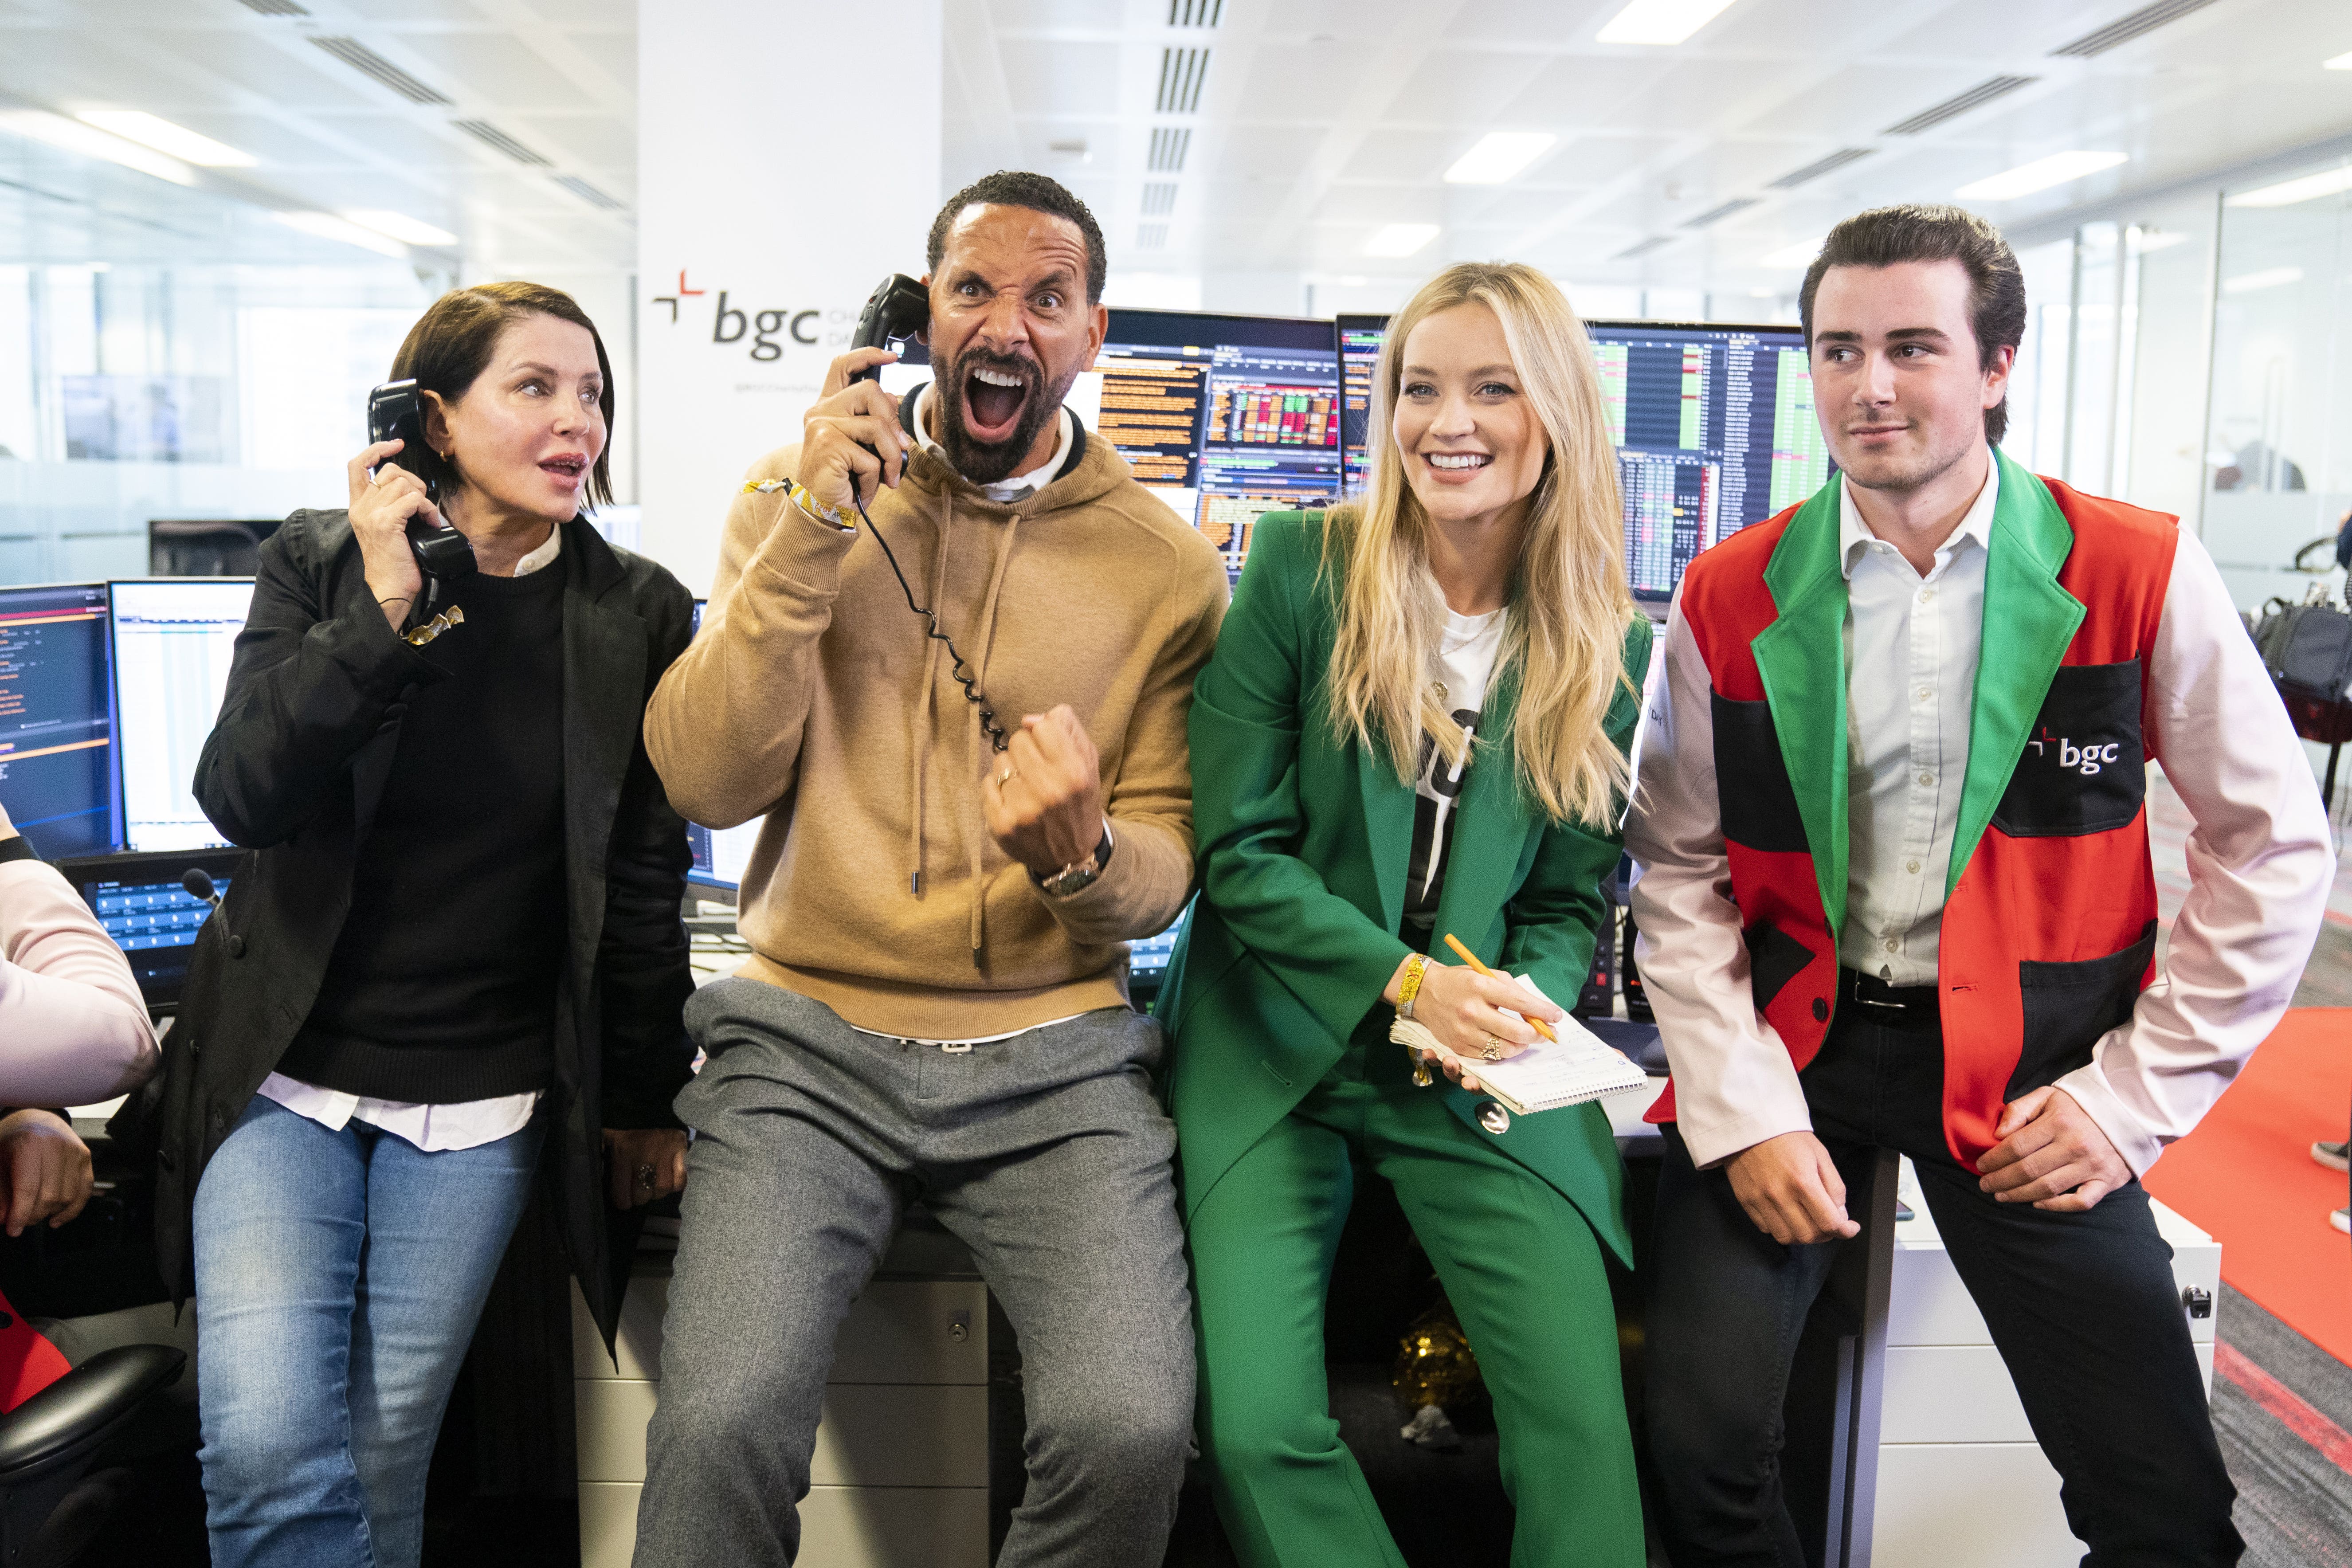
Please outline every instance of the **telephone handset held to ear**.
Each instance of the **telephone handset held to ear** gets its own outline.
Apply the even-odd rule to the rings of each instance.
[[[918,280],[895,272],[882,279],[865,302],[850,348],[887,347],[928,328],[930,312],[927,288]],[[910,610],[927,621],[927,636],[942,643],[951,657],[950,673],[977,711],[981,726],[993,752],[1005,752],[1010,742],[984,695],[978,691],[965,658],[940,626],[936,612],[919,605],[887,541],[871,521],[853,475],[851,486],[852,500],[869,533],[882,548]],[[856,372],[849,380],[879,382],[878,364]]]
[[[930,310],[927,288],[917,279],[895,273],[885,278],[874,289],[864,306],[850,345],[852,349],[883,347],[906,340],[929,327]],[[869,366],[855,374],[850,380],[879,381],[879,366]]]
[[[370,443],[400,439],[404,444],[402,451],[388,461],[396,462],[425,449],[422,401],[415,380],[408,379],[378,385],[371,394],[368,411]],[[438,581],[456,581],[475,573],[476,558],[467,536],[453,527],[421,516],[411,516],[405,528],[421,573]],[[438,483],[427,479],[427,498],[438,503]]]

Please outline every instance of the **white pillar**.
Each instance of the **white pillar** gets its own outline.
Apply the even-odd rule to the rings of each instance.
[[[638,464],[643,548],[701,596],[710,589],[722,520],[745,469],[763,452],[795,440],[830,360],[845,347],[864,298],[885,274],[924,272],[924,238],[941,198],[942,0],[639,0]]]

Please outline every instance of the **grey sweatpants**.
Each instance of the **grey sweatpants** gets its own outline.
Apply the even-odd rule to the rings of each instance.
[[[839,1324],[882,1258],[906,1203],[918,1198],[970,1248],[1012,1322],[1023,1350],[1028,1486],[998,1559],[999,1568],[1137,1568],[1161,1561],[1191,1439],[1194,1382],[1191,1306],[1171,1169],[1175,1135],[1149,1085],[1164,1040],[1157,1022],[1120,1008],[1101,1011],[958,1053],[857,1033],[826,1006],[757,981],[732,978],[704,987],[687,1007],[688,1026],[710,1058],[676,1106],[695,1134],[663,1345],[663,1384],[648,1436],[635,1568],[742,1568],[794,1562],[823,1391]]]

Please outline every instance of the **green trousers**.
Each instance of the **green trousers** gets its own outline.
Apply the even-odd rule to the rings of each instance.
[[[1329,1411],[1323,1319],[1335,1252],[1352,1197],[1351,1155],[1388,1180],[1435,1267],[1477,1357],[1496,1410],[1503,1483],[1517,1510],[1512,1568],[1639,1568],[1644,1559],[1642,1510],[1621,1384],[1616,1328],[1600,1242],[1570,1202],[1455,1118],[1439,1090],[1412,1088],[1399,1051],[1367,1080],[1362,1051],[1355,1050],[1226,1173],[1196,1210],[1189,1228],[1200,1345],[1200,1437],[1225,1531],[1245,1568],[1406,1568]]]

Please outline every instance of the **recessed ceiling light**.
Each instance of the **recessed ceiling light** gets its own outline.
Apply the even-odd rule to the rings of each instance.
[[[1959,188],[1955,194],[1962,200],[2001,201],[2033,194],[2122,164],[2128,158],[2126,153],[2096,151],[2071,151],[2047,156]]]
[[[1632,0],[1598,32],[1597,42],[1671,47],[1682,43],[1732,4],[1734,0]]]
[[[82,155],[107,160],[179,185],[194,185],[196,174],[186,163],[78,121],[47,112],[30,110],[0,111],[0,129]]]
[[[408,253],[405,246],[391,238],[327,213],[310,211],[278,211],[272,215],[280,224],[315,237],[348,244],[400,259],[407,259]]]
[[[2352,71],[2352,51],[2322,61],[2324,69]]]
[[[2178,230],[2139,229],[2132,232],[2131,239],[2132,248],[2138,254],[2143,255],[2169,248],[2187,242],[2189,236]]]
[[[1385,258],[1402,258],[1417,253],[1440,232],[1438,225],[1423,223],[1391,223],[1376,231],[1365,247],[1365,255]]]
[[[458,237],[447,231],[394,211],[385,210],[347,210],[341,216],[349,222],[407,244],[441,247],[458,245]]]
[[[209,167],[247,167],[257,163],[254,156],[152,114],[136,110],[86,110],[76,115],[81,121],[193,164]]]
[[[1818,237],[1782,247],[1759,258],[1757,265],[1772,268],[1808,268],[1821,250],[1825,237]]]
[[[1484,137],[1448,169],[1444,177],[1447,183],[1484,184],[1501,184],[1514,177],[1559,140],[1552,133],[1496,132]]]
[[[2352,189],[2352,163],[2339,168],[2276,184],[2227,197],[2225,205],[2231,207],[2273,207],[2289,205]]]
[[[2305,275],[2301,267],[2284,266],[2262,270],[2225,279],[2221,285],[2221,293],[2233,295],[2260,290],[2301,281]]]

